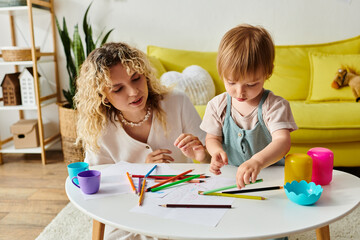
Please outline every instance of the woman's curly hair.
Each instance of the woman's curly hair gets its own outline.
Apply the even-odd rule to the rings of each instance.
[[[106,126],[111,123],[118,121],[117,116],[119,111],[109,103],[105,103],[106,96],[105,89],[111,87],[110,68],[119,63],[126,68],[128,74],[133,71],[146,76],[149,94],[147,101],[147,105],[151,107],[157,119],[161,122],[162,126],[166,133],[166,115],[160,106],[160,101],[164,98],[164,94],[168,93],[169,89],[162,85],[156,77],[155,73],[148,60],[145,53],[124,43],[107,43],[102,46],[92,51],[82,65],[79,76],[77,79],[77,92],[74,98],[78,112],[77,133],[77,143],[81,142],[85,150],[89,150],[97,153],[99,149],[98,140]]]

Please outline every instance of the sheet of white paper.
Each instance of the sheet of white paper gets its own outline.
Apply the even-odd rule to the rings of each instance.
[[[84,199],[86,200],[102,198],[116,195],[121,194],[132,192],[132,189],[130,185],[126,176],[116,175],[111,175],[103,174],[102,172],[101,176],[100,187],[99,191],[95,194],[88,195],[83,193]]]
[[[198,195],[198,191],[203,191],[223,186],[234,184],[234,179],[231,179],[219,177],[215,177],[214,179],[210,179],[203,183],[197,183],[185,184],[176,188],[176,190],[168,194],[162,198],[153,198],[149,196],[154,193],[147,192],[142,206],[137,206],[130,210],[131,212],[144,213],[151,215],[185,222],[191,224],[197,224],[215,227],[219,222],[228,209],[217,209],[209,208],[205,209],[187,208],[165,208],[158,205],[173,203],[198,204],[232,204],[234,199],[222,197]],[[190,219],[189,216],[193,216]]]
[[[126,171],[133,175],[145,175],[152,169],[155,164],[134,164],[126,162],[119,162],[101,170],[101,180],[100,187],[99,191],[95,194],[87,195],[83,194],[85,200],[102,198],[116,195],[121,194],[133,192],[128,179],[126,175]],[[166,174],[179,174],[180,172],[171,168],[170,168],[168,164],[158,164],[154,171],[149,175]],[[153,197],[162,197],[175,190],[176,189],[170,188],[165,190],[157,192],[151,195]],[[153,179],[148,178],[147,181],[147,187],[151,186],[156,184]],[[137,189],[138,184],[138,178],[133,178],[134,185],[135,185]]]

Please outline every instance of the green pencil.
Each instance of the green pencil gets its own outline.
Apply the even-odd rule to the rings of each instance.
[[[200,177],[200,174],[196,175],[177,181],[164,185],[154,188],[150,188],[151,192],[154,192],[168,187],[178,184],[188,181],[189,181],[196,178]]]
[[[232,186],[228,186],[224,187],[211,190],[203,192],[202,194],[204,195],[215,192],[229,189],[234,188],[238,187],[236,186],[238,185],[230,185]],[[259,179],[257,180],[253,183],[251,182],[250,184],[258,183],[263,181],[263,179]]]

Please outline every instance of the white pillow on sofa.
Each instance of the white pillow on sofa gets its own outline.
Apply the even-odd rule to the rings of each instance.
[[[182,73],[174,71],[170,71],[163,74],[160,79],[162,84],[166,86],[174,86],[175,89],[185,92],[186,94],[194,105],[202,105],[207,104],[207,102],[215,96],[215,86],[212,79],[210,75],[206,70],[201,67],[196,65],[192,65],[184,69]]]

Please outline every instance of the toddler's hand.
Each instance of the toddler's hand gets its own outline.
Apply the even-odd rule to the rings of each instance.
[[[186,134],[182,133],[175,141],[173,145],[179,148],[186,157],[200,161],[204,160],[206,156],[206,150],[199,139],[191,134]]]
[[[250,184],[250,179],[251,177],[251,182],[255,182],[259,173],[261,169],[261,165],[258,160],[252,159],[250,159],[246,161],[239,166],[237,171],[236,178],[237,187],[240,189],[246,186],[244,185],[246,184]]]
[[[228,164],[228,160],[227,155],[225,151],[222,150],[214,154],[213,155],[211,159],[210,167],[209,171],[217,175],[221,174],[220,168]]]
[[[174,159],[170,156],[166,154],[171,154],[171,151],[167,149],[158,149],[149,154],[148,155],[145,161],[147,163],[169,163],[174,161]]]

